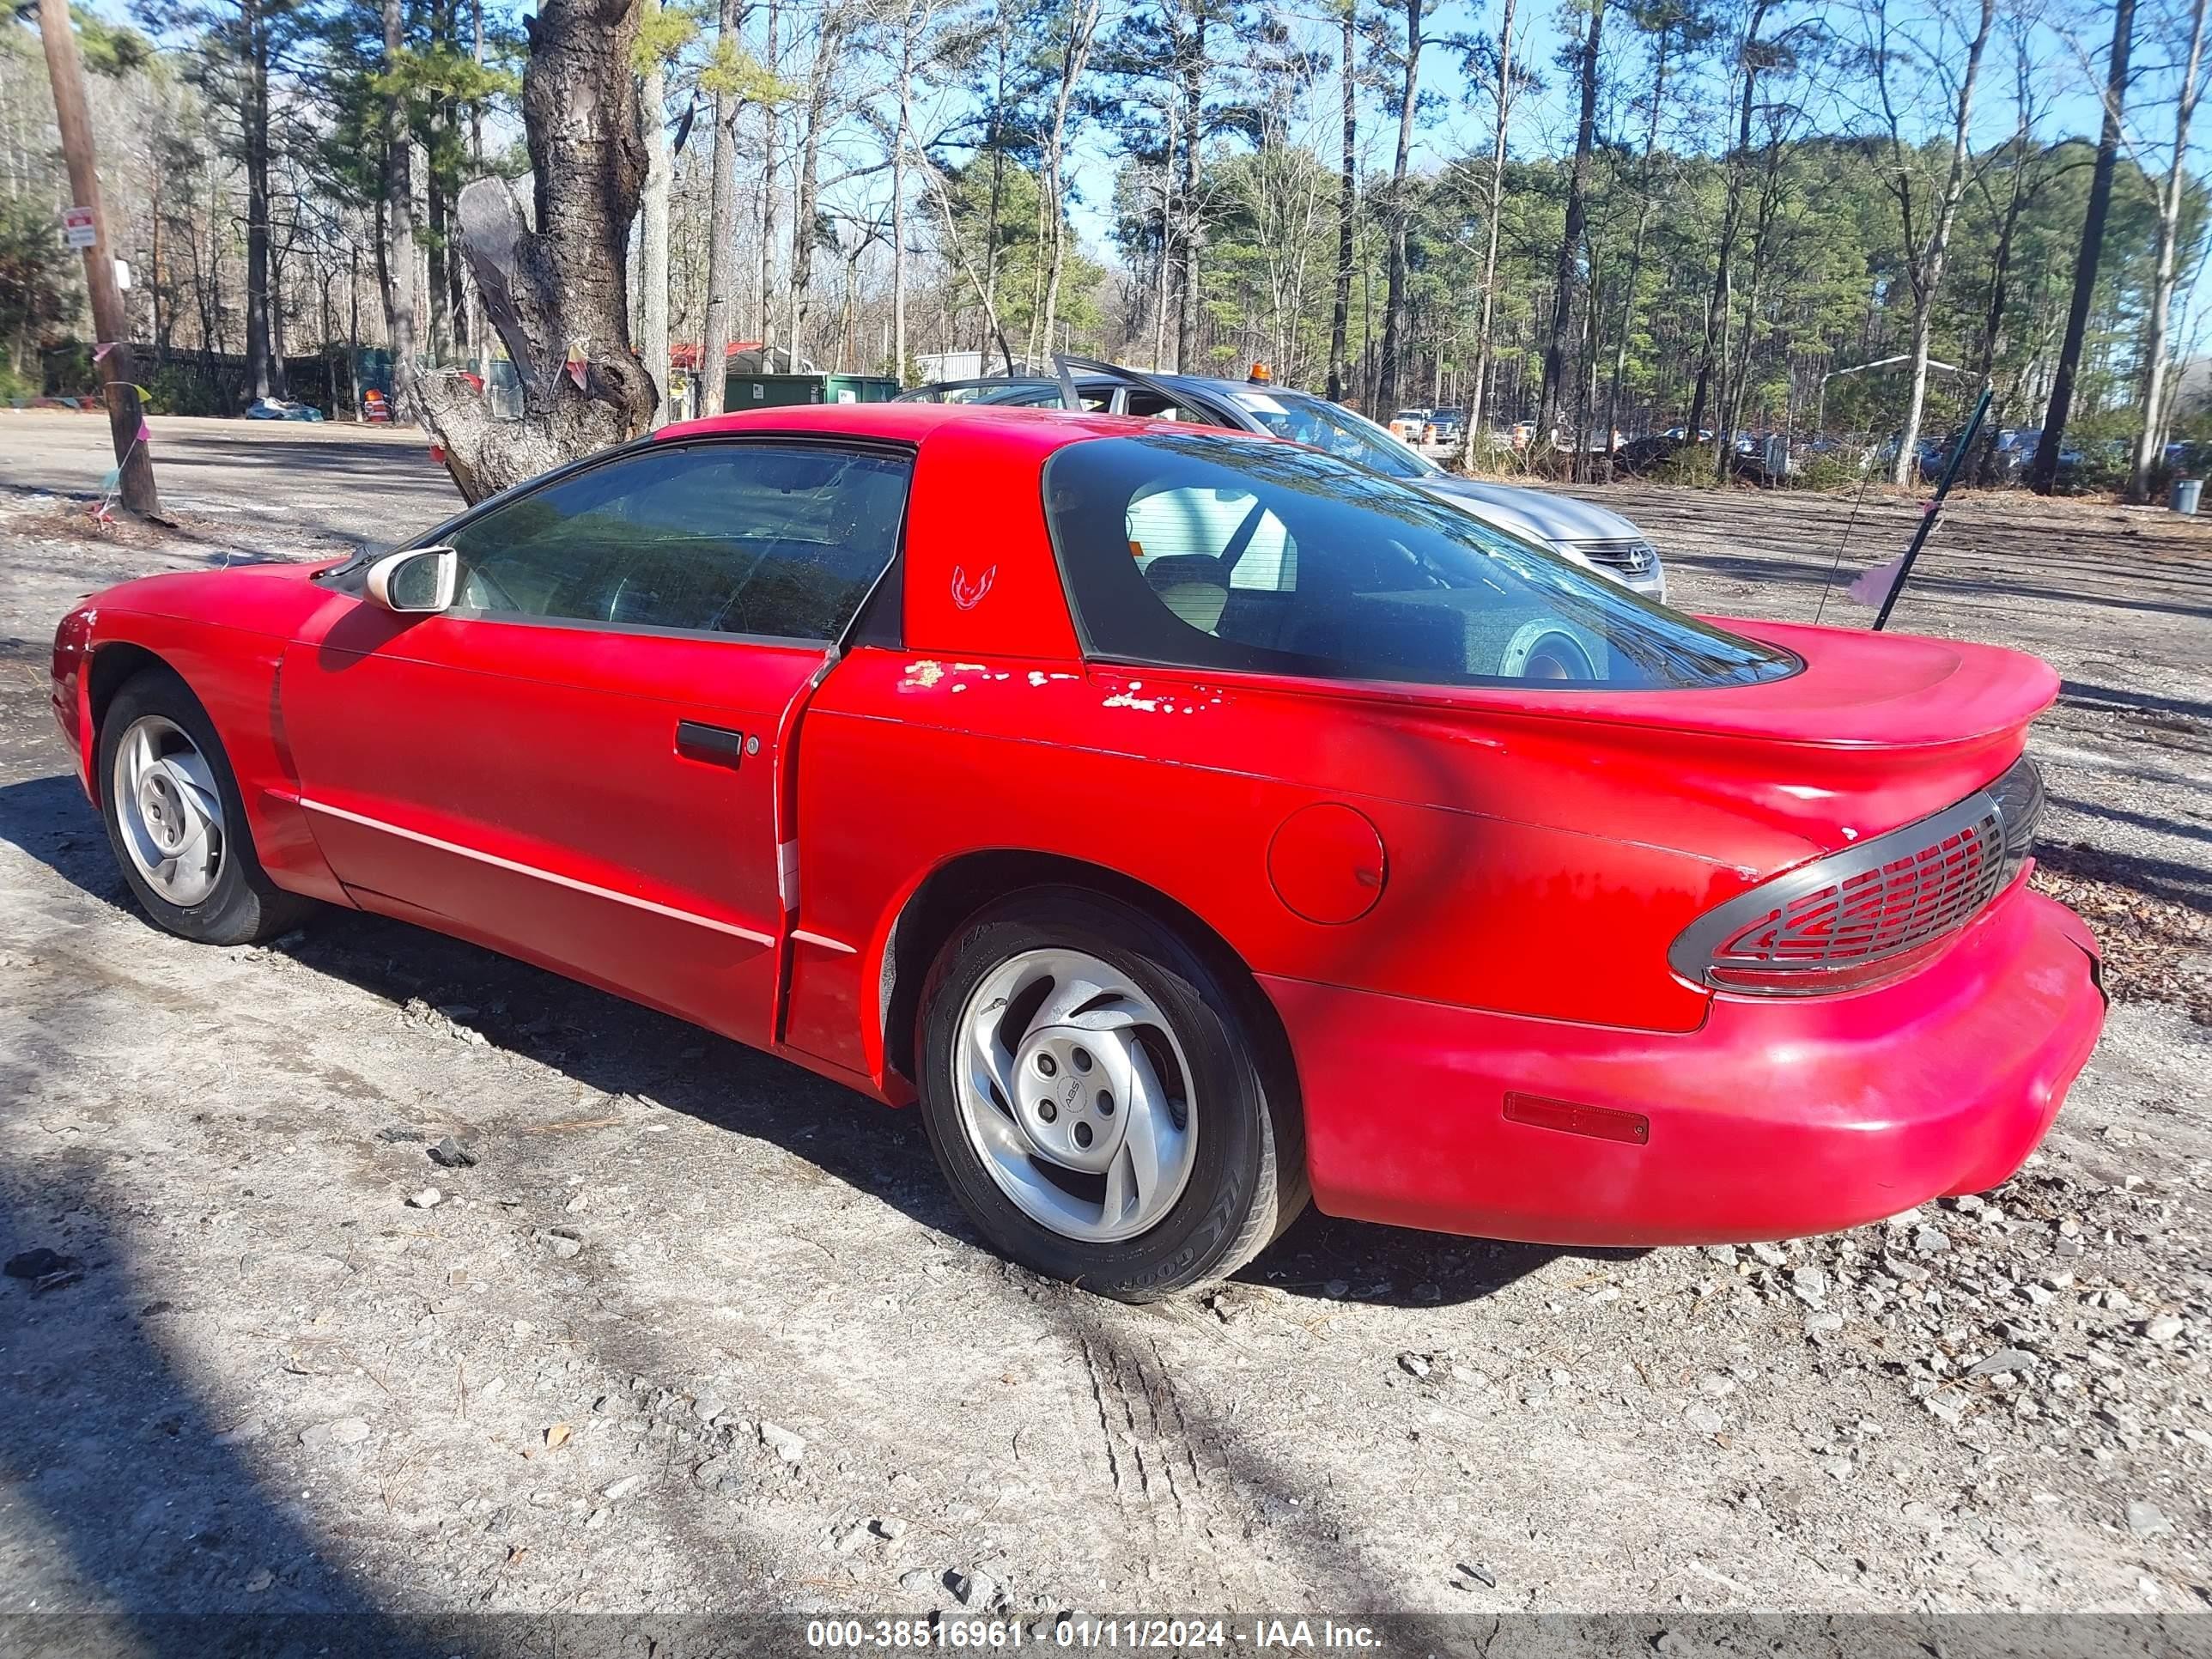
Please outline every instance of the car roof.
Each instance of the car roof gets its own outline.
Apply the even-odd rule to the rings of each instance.
[[[1083,411],[969,403],[884,402],[881,403],[787,405],[707,417],[662,428],[652,436],[660,441],[723,434],[785,432],[879,438],[918,444],[933,433],[951,426],[986,426],[1004,428],[1010,438],[1042,451],[1088,437],[1133,435],[1158,430],[1157,423],[1144,419]]]

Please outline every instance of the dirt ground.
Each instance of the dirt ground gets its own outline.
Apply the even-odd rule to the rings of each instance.
[[[117,1644],[155,1651],[160,1616],[180,1611],[343,1611],[362,1632],[420,1612],[1401,1609],[1468,1613],[1753,1608],[1840,1612],[2212,1610],[2212,1284],[2208,1284],[2212,835],[2212,530],[2154,512],[2008,499],[1966,502],[1945,523],[1897,625],[2037,650],[2067,681],[2033,743],[2053,794],[2044,858],[2112,945],[2119,995],[2106,1038],[2043,1152],[2005,1189],[1855,1233],[1758,1249],[1573,1253],[1307,1218],[1209,1301],[1133,1311],[1030,1278],[981,1249],[942,1190],[916,1121],[642,1010],[423,932],[337,913],[269,948],[216,952],[159,935],[131,909],[44,706],[52,625],[77,594],[137,572],[396,538],[448,511],[452,495],[409,435],[156,420],[155,454],[180,530],[92,534],[81,501],[106,466],[97,422],[0,415],[0,1257],[50,1249],[46,1279],[0,1279],[0,1613],[80,1612]],[[1692,607],[1809,619],[1847,528],[1846,574],[1901,548],[1916,503],[1623,488],[1600,493],[1652,535]],[[443,1169],[429,1155],[449,1135],[478,1161]],[[1866,619],[1832,593],[1829,621]]]

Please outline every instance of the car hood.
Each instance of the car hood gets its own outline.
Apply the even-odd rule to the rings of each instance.
[[[1500,528],[1546,544],[1647,539],[1632,523],[1608,509],[1568,496],[1449,476],[1436,476],[1415,480],[1420,488]]]
[[[136,615],[217,625],[234,631],[290,639],[305,617],[328,603],[352,604],[309,579],[345,562],[337,558],[308,562],[283,560],[237,563],[216,568],[164,573],[128,580],[90,597],[83,604],[100,616]]]

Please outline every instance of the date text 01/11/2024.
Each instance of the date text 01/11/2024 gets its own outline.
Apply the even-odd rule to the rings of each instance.
[[[1247,1646],[1263,1650],[1370,1650],[1378,1647],[1382,1637],[1370,1625],[1303,1618],[1256,1619],[1243,1623],[1218,1618],[1087,1617],[1075,1614],[1034,1629],[1018,1619],[830,1619],[809,1621],[806,1631],[807,1645],[817,1650],[881,1650],[928,1649],[1006,1650],[1033,1644],[1078,1651],[1163,1650],[1172,1652]]]

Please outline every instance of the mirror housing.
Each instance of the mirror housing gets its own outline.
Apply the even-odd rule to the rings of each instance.
[[[389,611],[402,614],[428,614],[446,611],[455,601],[459,576],[458,553],[449,546],[432,546],[403,550],[380,556],[368,568],[365,590],[371,599]]]

